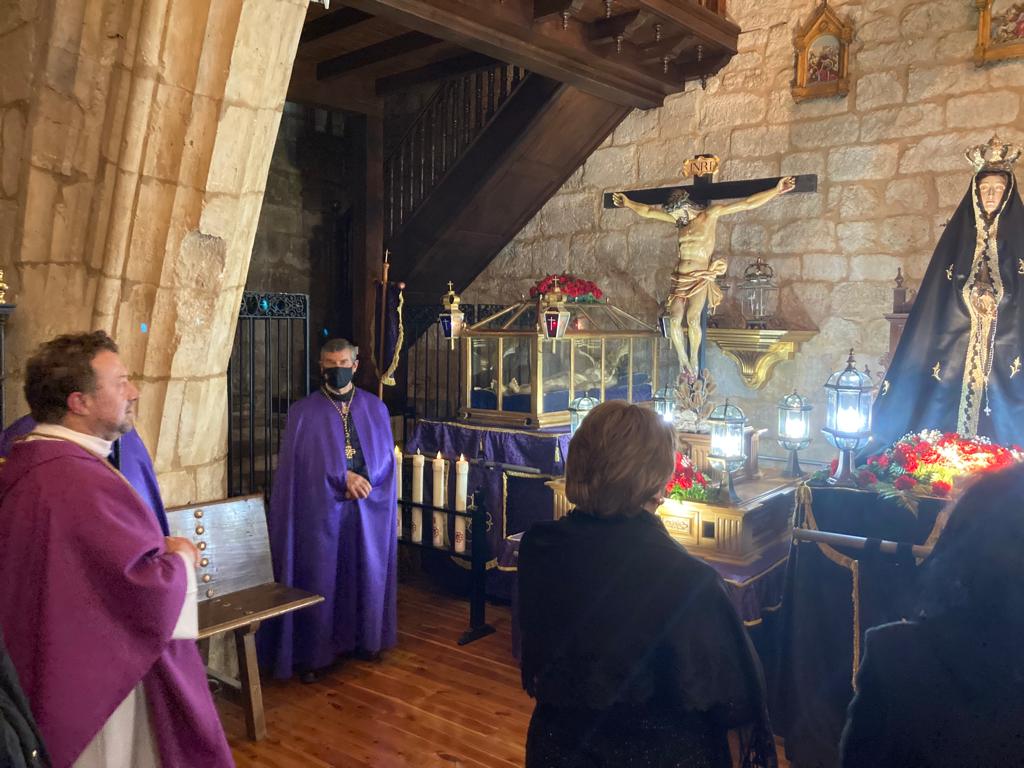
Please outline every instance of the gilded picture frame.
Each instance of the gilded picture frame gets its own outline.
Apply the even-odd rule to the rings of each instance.
[[[794,100],[798,102],[815,98],[845,95],[849,92],[849,50],[854,31],[853,25],[842,18],[823,0],[808,20],[797,32],[794,41],[796,58],[794,79],[791,90]]]
[[[974,0],[979,13],[978,38],[975,50],[975,62],[979,67],[986,62],[1024,57],[1024,3],[1020,0]]]

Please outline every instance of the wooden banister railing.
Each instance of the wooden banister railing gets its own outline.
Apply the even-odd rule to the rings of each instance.
[[[522,68],[506,64],[499,64],[445,81],[424,107],[384,163],[384,212],[385,240],[390,239],[486,126],[528,74]]]

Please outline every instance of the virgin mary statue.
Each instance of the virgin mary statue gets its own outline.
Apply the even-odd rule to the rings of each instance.
[[[971,148],[966,154],[975,171],[970,187],[939,240],[874,405],[872,427],[875,438],[868,451],[875,452],[909,432],[930,429],[985,437],[1005,446],[1024,444],[1024,286],[1024,210],[1012,169],[1023,148],[992,138],[988,143]]]

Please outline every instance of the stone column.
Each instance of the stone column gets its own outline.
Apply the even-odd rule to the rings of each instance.
[[[274,142],[306,8],[303,0],[22,0],[0,23],[0,68],[3,149],[0,182],[0,264],[14,267],[10,279],[19,308],[11,327],[9,399],[12,414],[25,411],[20,389],[24,359],[38,343],[60,332],[104,328],[113,334],[143,390],[138,427],[153,454],[167,504],[222,497],[225,492],[226,423],[226,368]]]

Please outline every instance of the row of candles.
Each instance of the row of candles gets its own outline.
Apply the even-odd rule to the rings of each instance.
[[[446,469],[447,461],[440,452],[431,460],[432,480],[432,507],[447,508],[448,488]],[[468,494],[468,475],[469,463],[461,454],[454,464],[455,474],[455,490],[454,511],[466,513]],[[426,457],[418,451],[411,456],[412,472],[410,501],[414,504],[423,504],[424,478]],[[435,548],[447,547],[447,515],[441,512],[434,512],[432,519],[432,543]],[[454,551],[461,553],[466,549],[466,517],[455,515],[454,528]],[[410,538],[415,544],[423,541],[423,509],[414,505],[412,509]],[[402,501],[404,455],[397,444],[394,450],[396,473],[396,499]],[[403,535],[403,522],[400,508],[396,529],[399,537]]]

